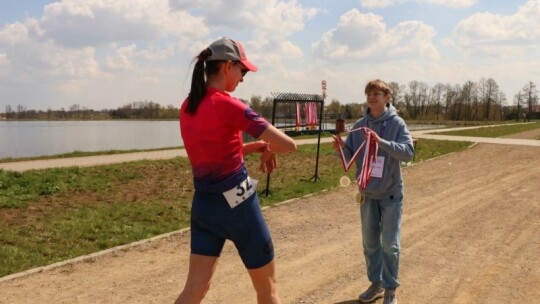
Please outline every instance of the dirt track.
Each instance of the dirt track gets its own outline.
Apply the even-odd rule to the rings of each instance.
[[[540,299],[540,164],[540,148],[533,147],[480,144],[469,149],[404,169],[406,189],[404,206],[400,279],[402,285],[398,292],[399,303],[534,303]],[[361,245],[358,205],[353,200],[355,189],[351,186],[340,190],[323,193],[265,210],[275,243],[280,294],[284,303],[357,303],[353,300],[367,284]],[[129,250],[103,256],[91,261],[67,266],[0,283],[0,304],[28,303],[172,303],[181,289],[186,276],[189,251],[189,231],[181,235]],[[255,296],[248,277],[232,245],[227,243],[212,286],[204,303],[255,303]]]

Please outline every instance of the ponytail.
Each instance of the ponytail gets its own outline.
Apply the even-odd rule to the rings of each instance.
[[[186,110],[187,114],[195,114],[196,111],[200,103],[206,92],[206,85],[204,71],[204,65],[205,59],[211,55],[211,51],[207,48],[200,53],[196,58],[197,60],[195,64],[192,76],[191,88],[190,92],[188,96],[188,104]]]
[[[205,73],[206,76],[214,74],[218,72],[222,61],[215,60],[207,61],[206,59],[212,55],[212,51],[208,48],[200,53],[195,59],[197,60],[195,64],[192,77],[191,88],[190,92],[188,96],[188,104],[186,109],[186,113],[194,115],[200,103],[206,94],[206,86]],[[205,65],[205,61],[206,61],[206,68]]]

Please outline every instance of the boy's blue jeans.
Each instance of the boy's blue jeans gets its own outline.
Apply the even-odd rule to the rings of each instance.
[[[390,199],[377,200],[369,197],[365,197],[365,202],[360,206],[362,232],[364,253],[368,277],[371,282],[381,282],[383,288],[388,288],[393,289],[399,286],[398,278],[400,247],[401,218],[403,197]]]

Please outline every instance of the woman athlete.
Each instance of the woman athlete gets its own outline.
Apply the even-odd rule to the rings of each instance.
[[[244,156],[253,153],[260,153],[261,171],[272,173],[277,165],[275,154],[296,151],[296,144],[292,139],[277,129],[239,100],[231,96],[226,92],[233,92],[248,71],[255,72],[258,68],[247,60],[243,47],[240,43],[228,38],[223,38],[214,42],[197,56],[193,72],[191,88],[189,95],[182,105],[180,111],[180,124],[182,137],[192,168],[195,192],[193,197],[191,215],[191,251],[188,276],[183,290],[174,304],[200,303],[210,286],[210,282],[226,239],[233,241],[250,276],[257,295],[258,303],[281,303],[276,286],[274,252],[271,236],[261,211],[255,188],[257,182],[249,177],[244,162]],[[242,131],[248,133],[259,141],[243,144]]]

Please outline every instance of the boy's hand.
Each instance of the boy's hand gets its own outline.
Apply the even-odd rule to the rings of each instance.
[[[334,140],[332,143],[332,146],[334,150],[338,152],[340,151],[340,146],[342,149],[345,145],[340,136],[338,135],[340,134],[335,134],[337,135],[332,135],[332,136]]]
[[[381,138],[379,137],[377,133],[372,130],[368,128],[366,128],[365,133],[366,137],[368,133],[370,133],[372,138],[376,141],[377,145],[378,144],[381,142]]]

